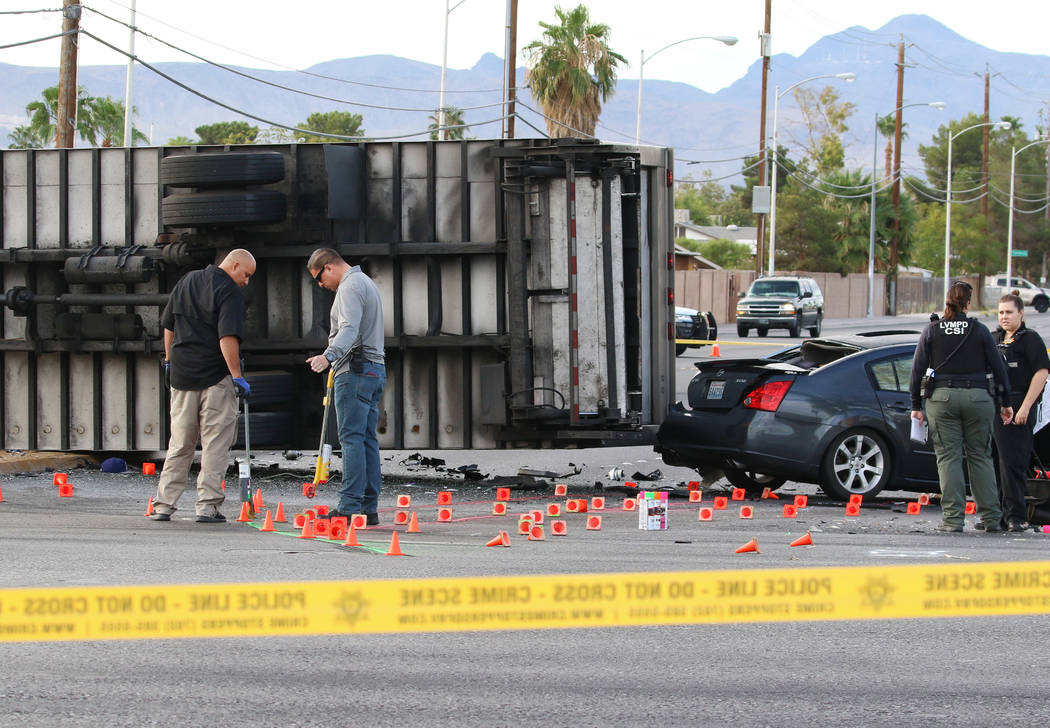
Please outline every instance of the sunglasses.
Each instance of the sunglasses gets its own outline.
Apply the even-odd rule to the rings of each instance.
[[[325,266],[323,266],[318,270],[317,274],[312,277],[316,284],[321,284],[321,277],[325,269]]]

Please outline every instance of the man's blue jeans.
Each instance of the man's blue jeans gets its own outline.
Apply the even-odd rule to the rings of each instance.
[[[343,468],[338,510],[343,513],[377,513],[381,484],[381,470],[377,432],[379,403],[385,386],[385,366],[365,361],[363,373],[357,374],[351,371],[340,374],[334,379],[335,401]]]

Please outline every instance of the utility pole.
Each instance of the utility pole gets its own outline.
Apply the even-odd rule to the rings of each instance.
[[[518,0],[507,0],[508,6],[508,24],[506,75],[506,81],[505,138],[513,139],[515,135],[515,110],[516,88],[516,37],[518,6]]]
[[[131,14],[131,28],[129,32],[129,51],[126,75],[125,98],[124,131],[123,146],[128,147],[133,146],[133,76],[135,44],[136,0],[131,0],[130,10]]]
[[[81,7],[78,0],[63,0],[63,32],[73,32],[63,37],[61,46],[59,88],[56,115],[56,148],[73,148],[76,126],[78,92],[77,87],[77,57],[79,22],[81,14]]]
[[[892,224],[889,275],[890,297],[889,305],[890,315],[897,316],[897,297],[898,259],[900,231],[900,177],[901,155],[903,99],[903,82],[905,63],[905,46],[902,34],[898,43],[897,78],[894,146],[892,199],[894,214]]]
[[[771,4],[771,0],[765,0],[764,32],[760,35],[761,41],[761,51],[763,58],[761,86],[759,162],[758,171],[758,186],[764,187],[766,183],[766,129],[768,76],[770,64]],[[765,213],[759,212],[756,229],[756,247],[755,268],[756,276],[761,275],[763,267],[765,244]],[[776,170],[772,170],[772,174],[776,174]]]
[[[990,78],[988,64],[986,64],[986,69],[984,75],[984,113],[982,121],[986,124],[983,128],[982,167],[982,193],[980,209],[981,215],[986,217],[988,213],[989,156],[990,133],[989,100]]]

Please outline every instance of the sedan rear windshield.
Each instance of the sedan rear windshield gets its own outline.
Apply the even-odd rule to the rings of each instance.
[[[749,295],[756,296],[784,296],[797,297],[799,293],[799,287],[797,282],[789,281],[757,281],[752,284]]]
[[[815,369],[862,350],[853,345],[842,342],[830,340],[808,340],[799,346],[780,352],[769,357],[769,359],[782,363],[790,364],[805,369]]]

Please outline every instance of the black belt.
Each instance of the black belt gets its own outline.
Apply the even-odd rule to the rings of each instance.
[[[984,379],[976,380],[965,378],[935,377],[934,382],[934,389],[943,387],[956,388],[987,388],[987,383]]]

